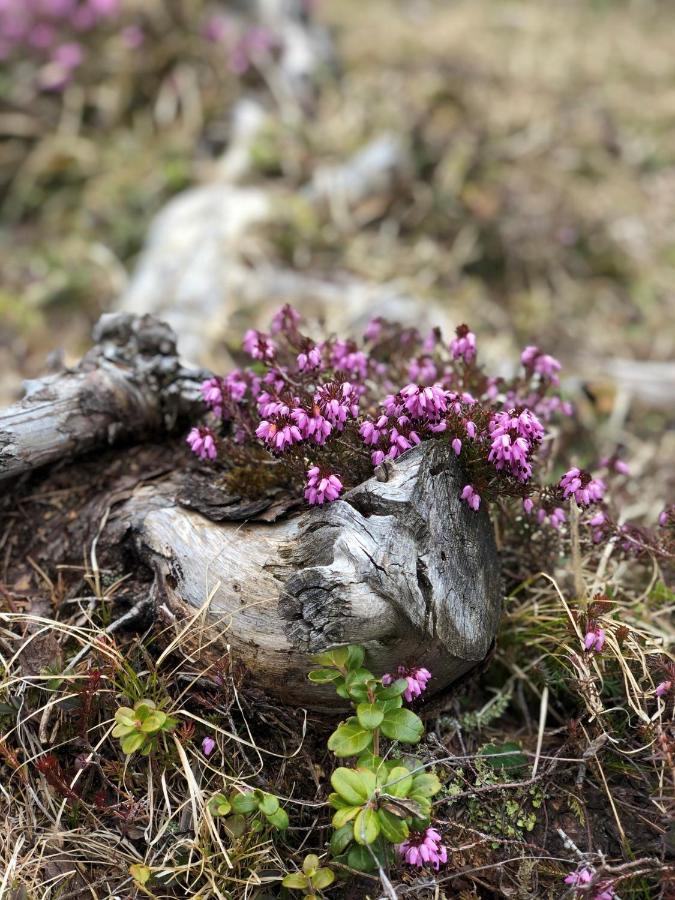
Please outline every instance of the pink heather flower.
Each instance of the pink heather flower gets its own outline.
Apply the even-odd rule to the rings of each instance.
[[[308,470],[305,491],[305,497],[310,504],[315,505],[317,504],[322,505],[326,500],[330,502],[336,500],[339,496],[343,489],[343,484],[338,475],[334,474],[324,474],[318,466],[314,466]]]
[[[593,875],[593,870],[588,867],[583,867],[574,872],[571,873],[564,878],[564,883],[573,886],[588,884],[592,881]]]
[[[584,647],[586,651],[594,651],[598,653],[602,651],[605,643],[605,632],[601,627],[597,626],[587,632],[584,639]]]
[[[655,690],[655,695],[658,697],[662,697],[670,692],[673,686],[673,682],[669,680],[665,680],[658,684]]]
[[[599,892],[594,895],[594,900],[614,900],[615,896],[615,892],[611,886],[603,883],[599,885],[598,884]]]
[[[408,365],[408,377],[413,382],[420,382],[427,383],[436,381],[438,377],[438,370],[432,359],[428,356],[421,356],[410,361]]]
[[[354,418],[358,417],[359,399],[354,387],[348,382],[329,382],[319,388],[314,397],[314,401],[325,418],[340,431],[344,429],[344,424],[349,416]]]
[[[476,352],[476,337],[474,333],[469,330],[468,326],[464,325],[459,325],[456,330],[456,337],[451,340],[450,349],[454,359],[462,358],[464,362],[469,363],[475,358]]]
[[[88,0],[89,7],[98,15],[104,17],[110,17],[115,15],[119,12],[120,4],[120,0]]]
[[[557,529],[566,521],[566,516],[564,510],[558,506],[552,511],[548,511],[542,508],[537,511],[537,523],[542,524],[548,521],[551,526]]]
[[[226,16],[217,13],[210,16],[201,28],[201,34],[207,40],[214,43],[219,43],[225,40],[232,30],[232,25]]]
[[[386,455],[390,459],[395,459],[406,451],[421,443],[421,438],[412,425],[407,417],[401,416],[396,420],[396,424],[391,428],[389,434],[390,448]]]
[[[359,429],[359,433],[366,444],[372,445],[376,445],[379,441],[388,425],[388,416],[382,415],[374,422],[368,420],[363,423]]]
[[[122,40],[126,47],[130,49],[136,49],[143,45],[145,38],[143,29],[137,24],[132,24],[122,29],[121,34]]]
[[[462,446],[462,441],[458,438],[454,438],[451,443],[452,448],[455,454],[455,455],[459,456],[461,452]]]
[[[444,412],[447,406],[446,393],[439,384],[425,387],[414,384],[410,384],[401,389],[399,396],[406,412],[416,418],[437,418],[438,414]]]
[[[287,447],[295,443],[301,442],[303,438],[298,426],[296,425],[285,416],[281,416],[276,422],[264,420],[260,423],[256,429],[256,436],[267,443],[274,450],[281,452]]]
[[[534,508],[534,504],[531,498],[523,498],[523,508],[526,514],[530,514]]]
[[[465,424],[466,433],[468,437],[472,439],[476,437],[477,430],[476,426],[474,422],[469,420]]]
[[[364,339],[371,342],[376,341],[381,335],[383,327],[383,320],[378,317],[369,322],[364,332]]]
[[[217,455],[217,449],[215,443],[213,432],[208,427],[193,427],[187,436],[186,441],[192,450],[201,460],[208,459],[214,460]]]
[[[297,361],[298,369],[302,372],[320,368],[322,363],[321,350],[317,345],[297,355]]]
[[[223,380],[217,377],[213,377],[202,382],[201,387],[202,396],[206,405],[215,412],[217,416],[222,416],[223,398],[223,389],[224,385]]]
[[[660,527],[666,527],[671,524],[675,524],[675,505],[669,505],[659,514],[658,523]]]
[[[539,375],[554,385],[559,384],[559,379],[557,374],[561,368],[560,362],[550,355],[544,354],[535,346],[527,346],[521,355],[521,361],[526,370]]]
[[[362,380],[366,378],[368,365],[368,358],[363,352],[358,350],[353,342],[345,341],[336,341],[334,345],[331,349],[331,364],[337,370],[344,372],[353,379]]]
[[[480,496],[472,485],[468,484],[463,489],[461,493],[461,499],[465,501],[474,511],[478,510],[480,506],[481,500]]]
[[[318,444],[323,444],[332,431],[333,426],[319,411],[316,405],[310,413],[302,408],[295,408],[291,413],[291,417],[300,430],[303,438],[307,440],[311,439]]]
[[[299,312],[289,304],[285,304],[281,309],[276,312],[272,319],[271,330],[272,334],[276,334],[282,332],[291,333],[295,331],[301,320],[301,316]]]
[[[203,740],[201,745],[203,754],[208,757],[212,753],[216,746],[215,740],[210,736],[206,736]]]
[[[250,328],[244,335],[243,346],[244,351],[249,354],[252,358],[266,361],[270,361],[274,359],[276,348],[275,344],[268,336]]]
[[[80,66],[84,58],[84,51],[82,47],[79,43],[71,42],[60,45],[56,48],[51,56],[54,63],[63,68],[66,72],[70,72]]]
[[[433,827],[427,827],[424,832],[416,831],[411,831],[405,842],[397,846],[397,851],[407,864],[419,867],[429,864],[437,871],[441,864],[447,863],[447,848],[441,843],[442,838],[439,832]]]
[[[383,450],[376,450],[371,453],[371,461],[373,466],[375,467],[382,464],[385,459],[385,454]]]
[[[587,473],[576,467],[572,467],[565,474],[560,482],[560,486],[566,499],[573,495],[579,507],[586,507],[603,499],[606,484],[599,479],[594,479]]]

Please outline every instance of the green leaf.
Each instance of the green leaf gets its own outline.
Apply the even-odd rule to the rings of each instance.
[[[112,735],[114,737],[123,737],[132,733],[136,732],[136,727],[132,724],[133,725],[118,724],[113,728]]]
[[[431,797],[435,795],[440,791],[442,786],[438,777],[432,773],[419,773],[414,776],[411,792],[426,797]]]
[[[263,814],[269,817],[271,815],[275,813],[279,808],[279,802],[276,796],[261,791],[261,795],[258,799],[258,807]]]
[[[133,733],[124,738],[121,742],[121,749],[126,755],[130,755],[139,749],[145,742],[145,735],[134,731]]]
[[[329,793],[328,800],[329,804],[332,808],[337,810],[346,808],[352,805],[345,800],[338,794],[335,792]]]
[[[160,730],[165,723],[167,718],[166,714],[160,711],[157,711],[150,714],[142,721],[141,730],[145,733],[152,733]]]
[[[386,686],[382,685],[377,687],[376,692],[378,697],[384,699],[390,699],[402,695],[407,688],[407,679],[403,678],[397,680]]]
[[[339,810],[333,815],[332,822],[333,827],[340,830],[344,825],[354,819],[361,809],[361,806],[355,806],[349,807]]]
[[[269,823],[278,830],[283,831],[287,829],[289,825],[289,819],[287,813],[281,807],[272,814],[266,816]]]
[[[331,783],[336,792],[346,801],[351,805],[361,805],[367,801],[370,796],[363,778],[359,773],[348,768],[344,767],[340,767],[331,774]]]
[[[328,748],[337,756],[342,758],[357,755],[372,743],[372,732],[363,728],[354,716],[338,727],[328,740]]]
[[[400,696],[397,696],[381,701],[383,708],[385,712],[402,707],[403,703],[403,698]]]
[[[362,845],[372,844],[377,838],[380,832],[380,822],[376,811],[371,808],[365,808],[360,811],[355,820],[354,825],[354,835],[356,842]]]
[[[394,740],[412,744],[419,742],[424,732],[424,726],[420,718],[408,709],[401,708],[387,711],[380,726],[383,734]]]
[[[368,873],[377,870],[377,865],[367,848],[363,846],[353,846],[350,850],[347,857],[347,863],[351,868]]]
[[[379,726],[385,714],[382,704],[376,703],[360,703],[356,708],[357,717],[361,725],[366,729],[373,730]]]
[[[315,854],[308,854],[304,859],[302,868],[304,873],[309,876],[312,877],[318,869],[320,864],[319,857]]]
[[[364,668],[359,668],[349,671],[345,679],[346,686],[350,689],[356,686],[361,686],[365,685],[369,682],[374,681],[374,677],[371,672]]]
[[[349,822],[334,831],[330,843],[330,852],[333,857],[339,856],[353,840],[353,824]]]
[[[252,792],[247,792],[245,793],[235,793],[230,796],[230,800],[233,812],[241,814],[247,814],[252,812],[258,808],[258,801]]]
[[[231,810],[231,805],[227,798],[222,794],[218,793],[210,798],[208,806],[210,811],[213,816],[225,816],[229,814]]]
[[[334,666],[340,668],[346,668],[347,658],[348,660],[349,647],[337,647],[312,656],[312,661],[317,664],[323,666]]]
[[[407,768],[400,766],[391,770],[384,786],[386,793],[396,797],[405,797],[411,789],[413,782],[412,776]]]
[[[346,664],[349,671],[360,669],[363,665],[365,657],[365,651],[363,647],[359,645],[350,645],[348,649]]]
[[[502,744],[497,744],[491,743],[483,746],[477,755],[482,758],[494,769],[516,769],[528,765],[528,760],[521,751],[520,745],[513,741],[509,741]]]
[[[247,820],[243,815],[233,815],[224,819],[222,824],[229,836],[233,839],[237,839],[243,836],[247,831],[249,827]]]
[[[349,693],[344,683],[336,684],[336,692],[341,698],[346,699],[351,699]]]
[[[402,842],[408,837],[409,831],[407,823],[401,818],[395,816],[384,809],[380,809],[377,813],[383,835],[389,842],[397,844]]]
[[[308,881],[306,877],[303,873],[300,872],[287,875],[282,879],[282,885],[287,888],[292,889],[303,890],[308,887]]]
[[[319,669],[308,672],[308,678],[312,683],[321,684],[331,683],[341,678],[340,672],[335,669]]]
[[[323,890],[335,881],[335,874],[329,867],[320,867],[312,878],[313,887],[319,890]]]

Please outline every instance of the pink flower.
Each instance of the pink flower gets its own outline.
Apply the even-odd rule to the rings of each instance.
[[[469,363],[475,358],[476,352],[476,337],[474,333],[469,330],[468,326],[464,325],[459,325],[456,330],[456,337],[451,340],[450,347],[454,359],[462,358],[464,362]]]
[[[480,506],[481,500],[480,496],[472,485],[468,484],[463,489],[460,496],[474,511],[478,510]]]
[[[250,328],[244,335],[243,348],[252,358],[266,361],[270,361],[274,359],[276,348],[275,344],[269,336]]]
[[[321,414],[316,406],[309,412],[302,408],[295,408],[291,413],[291,417],[300,430],[303,439],[311,439],[317,444],[323,444],[332,431],[333,427],[331,423]]]
[[[447,848],[441,843],[442,838],[439,832],[433,827],[427,827],[424,832],[412,831],[404,842],[396,847],[397,851],[407,864],[419,867],[429,864],[437,871],[441,864],[447,863]]]
[[[526,514],[530,514],[532,512],[534,505],[533,501],[529,498],[523,498],[523,508]]]
[[[298,354],[297,359],[297,363],[299,371],[303,372],[308,370],[317,369],[321,367],[322,360],[320,347],[314,346]]]
[[[671,524],[675,524],[675,505],[669,505],[659,514],[658,523],[660,527],[666,527]]]
[[[560,480],[560,486],[566,499],[573,496],[580,507],[586,507],[603,499],[606,484],[599,479],[594,479],[586,472],[576,467],[571,467]]]
[[[616,897],[614,890],[610,885],[604,884],[597,885],[600,891],[594,895],[594,900],[612,900]]]
[[[412,417],[436,419],[438,415],[446,410],[447,402],[445,390],[438,384],[426,387],[410,384],[401,389],[399,395],[404,408]]]
[[[122,39],[126,47],[130,49],[136,49],[143,45],[145,38],[143,30],[138,24],[132,24],[122,29],[121,34]]]
[[[427,383],[436,381],[438,377],[438,370],[432,359],[428,356],[421,356],[410,361],[408,365],[408,376],[411,381]]]
[[[308,470],[305,491],[305,497],[310,504],[315,505],[317,504],[322,505],[326,500],[333,501],[338,498],[343,489],[343,485],[338,475],[324,473],[317,465]]]
[[[208,427],[193,427],[187,436],[186,441],[192,450],[201,460],[208,459],[214,460],[217,455],[217,449],[215,443],[213,432]]]
[[[538,374],[544,379],[555,385],[559,384],[559,379],[557,374],[561,368],[560,362],[553,357],[543,353],[535,346],[527,346],[521,355],[521,361],[523,365],[529,372]]]
[[[374,467],[381,465],[385,458],[385,454],[383,450],[376,450],[371,453],[371,462]]]
[[[216,746],[215,740],[210,736],[206,736],[203,740],[201,745],[203,754],[208,757],[212,753]]]
[[[605,643],[605,632],[600,626],[596,626],[587,632],[584,639],[584,647],[586,651],[594,651],[598,653],[602,651]]]
[[[286,416],[281,416],[277,421],[263,420],[256,429],[256,436],[267,443],[275,450],[281,452],[287,447],[302,441],[303,437],[298,427]]]
[[[382,684],[386,686],[401,678],[405,678],[407,682],[407,687],[403,694],[405,701],[410,702],[423,693],[426,688],[428,682],[432,676],[430,671],[423,667],[415,667],[411,668],[404,666],[399,666],[395,675],[389,673],[382,676]]]
[[[673,686],[673,682],[669,680],[665,680],[658,684],[655,690],[655,695],[658,697],[662,697],[671,691]]]
[[[574,886],[587,884],[591,882],[593,877],[593,870],[588,867],[583,867],[565,877],[564,882],[566,884]]]
[[[372,445],[376,445],[384,433],[389,421],[387,415],[382,415],[374,422],[368,420],[363,423],[359,429],[359,433],[366,444]]]
[[[462,446],[462,441],[458,438],[454,438],[451,443],[452,448],[455,454],[455,455],[459,456],[461,452]]]
[[[377,340],[381,334],[383,326],[383,320],[380,318],[375,318],[368,323],[364,332],[364,340],[373,342]]]
[[[368,359],[364,353],[358,350],[356,346],[353,342],[345,341],[336,341],[331,350],[331,363],[334,369],[344,372],[351,378],[357,380],[364,380],[367,374],[368,364]]]
[[[322,414],[339,431],[343,430],[345,422],[349,416],[357,418],[359,408],[359,398],[353,386],[348,382],[329,382],[319,388],[314,397],[314,401]]]
[[[276,334],[280,332],[291,333],[296,331],[301,320],[301,316],[299,312],[289,304],[285,304],[273,317],[271,327],[272,334]]]

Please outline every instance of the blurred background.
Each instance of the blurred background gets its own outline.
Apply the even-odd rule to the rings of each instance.
[[[0,0],[0,404],[18,397],[23,379],[77,360],[88,345],[92,325],[104,310],[158,313],[176,326],[186,359],[225,368],[245,326],[264,326],[271,311],[287,300],[336,328],[358,332],[372,314],[386,315],[422,326],[469,323],[493,367],[509,367],[529,342],[561,358],[569,376],[600,404],[638,395],[649,407],[672,408],[675,391],[675,23],[671,3],[625,0],[262,0],[241,4],[200,0]]]

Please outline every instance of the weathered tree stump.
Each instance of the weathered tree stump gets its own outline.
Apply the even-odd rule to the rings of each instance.
[[[115,506],[100,542],[130,539],[137,560],[151,566],[157,580],[157,614],[167,639],[205,668],[227,656],[245,666],[253,683],[287,703],[326,708],[339,702],[331,690],[307,683],[310,655],[333,645],[358,642],[367,646],[375,670],[390,671],[403,662],[424,665],[434,673],[430,694],[441,690],[486,657],[497,628],[501,604],[500,573],[492,529],[486,510],[475,513],[459,500],[464,477],[446,441],[436,439],[417,446],[333,503],[270,523],[261,521],[215,522],[179,503],[181,473],[141,486]],[[150,319],[134,320],[122,315],[115,333],[115,319],[106,318],[103,347],[94,348],[78,370],[53,378],[38,405],[29,399],[0,414],[0,434],[12,437],[0,452],[0,471],[7,475],[94,447],[122,431],[127,440],[176,423],[176,410],[194,405],[195,381],[182,372],[164,326]],[[92,389],[112,383],[117,392],[100,396],[96,415],[83,415],[83,397],[93,404]],[[161,346],[144,340],[135,361],[131,356],[139,334],[162,334]],[[143,377],[142,373],[170,370],[164,379]],[[131,418],[125,397],[129,391],[135,399]]]

